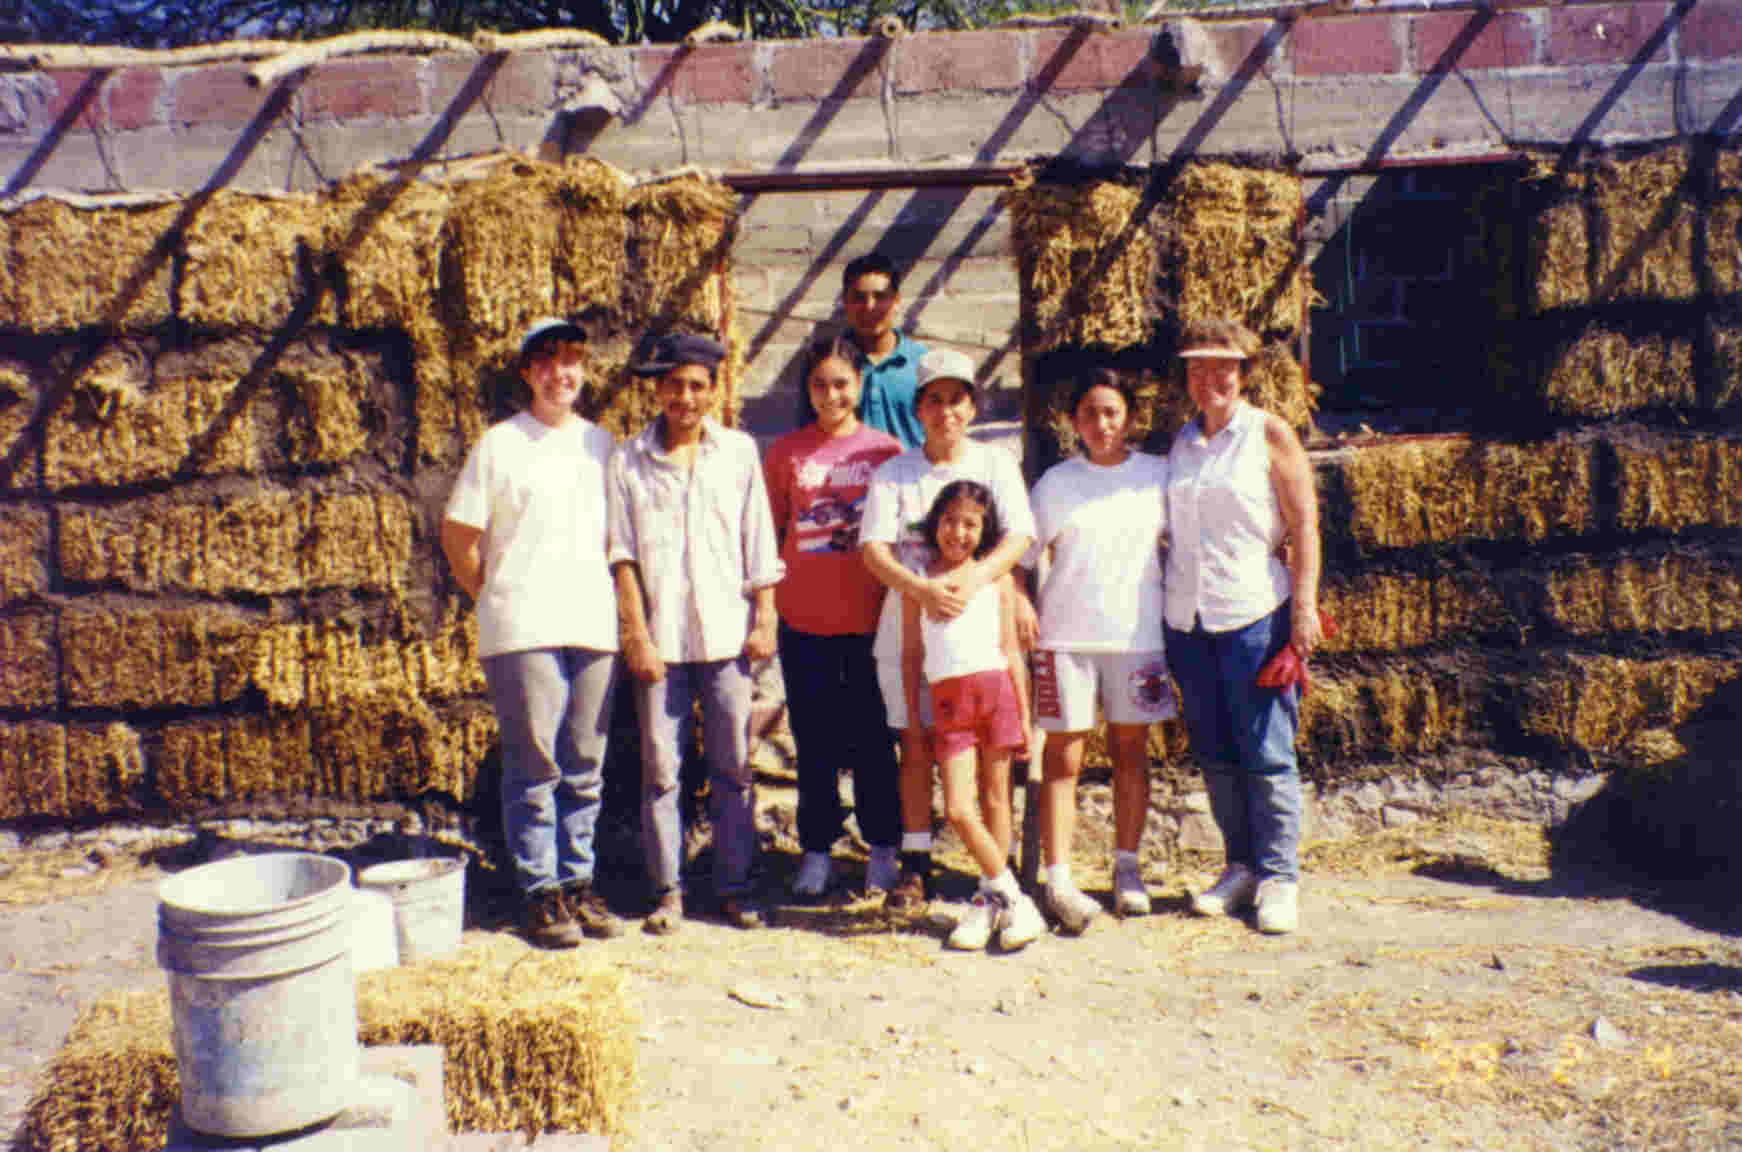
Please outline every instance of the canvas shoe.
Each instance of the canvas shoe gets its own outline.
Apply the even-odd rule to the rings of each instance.
[[[1099,904],[1073,885],[1056,888],[1049,885],[1046,890],[1047,906],[1066,935],[1076,936],[1082,934],[1101,911]]]
[[[888,892],[894,889],[899,879],[899,858],[897,849],[890,846],[873,846],[870,851],[866,875],[866,890],[871,891],[879,891]]]
[[[1142,878],[1140,865],[1116,866],[1114,876],[1114,904],[1117,914],[1122,917],[1147,915],[1151,909],[1150,897]]]
[[[1020,894],[1013,900],[1003,904],[998,920],[998,940],[1000,948],[1006,951],[1013,951],[1024,947],[1044,934],[1046,926],[1039,909],[1027,894]]]
[[[990,940],[1002,910],[1002,905],[993,894],[983,891],[976,893],[968,909],[957,923],[947,939],[947,947],[960,950],[979,950],[985,948]]]
[[[1256,877],[1245,864],[1229,864],[1211,887],[1193,897],[1192,904],[1193,911],[1202,916],[1216,916],[1236,913],[1252,903],[1256,890]]]
[[[825,853],[806,851],[803,856],[800,866],[792,885],[792,892],[795,897],[806,900],[814,900],[820,898],[826,890],[830,874],[830,857]]]
[[[1258,886],[1256,896],[1256,921],[1259,931],[1268,934],[1286,934],[1294,932],[1298,925],[1298,883],[1283,877],[1266,877]]]

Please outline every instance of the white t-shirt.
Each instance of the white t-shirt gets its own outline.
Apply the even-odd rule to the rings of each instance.
[[[1007,668],[1008,662],[1003,647],[1001,583],[993,583],[980,589],[957,617],[947,620],[935,620],[921,614],[921,629],[923,640],[923,677],[928,685],[952,678]]]
[[[878,542],[890,545],[897,561],[910,571],[924,575],[933,560],[933,551],[923,538],[922,524],[939,492],[950,482],[961,479],[979,482],[990,490],[1006,534],[1034,538],[1034,519],[1018,464],[1008,451],[969,439],[962,444],[958,461],[934,465],[925,455],[922,446],[885,461],[873,475],[860,528],[860,543]],[[891,595],[884,597],[873,654],[880,660],[899,660],[902,649],[902,596]]]
[[[480,657],[547,647],[582,647],[602,651],[618,650],[614,587],[606,559],[607,518],[606,467],[614,445],[609,433],[577,416],[558,428],[548,426],[526,411],[489,428],[472,448],[449,497],[445,518],[482,530],[483,580],[478,599]]]
[[[1086,652],[1144,652],[1162,649],[1163,591],[1160,546],[1166,527],[1167,460],[1150,454],[1133,452],[1119,465],[1103,468],[1082,457],[1069,458],[1046,471],[1031,493],[1038,534],[1026,562],[1033,566],[1048,545],[1053,555],[1039,592],[1039,646],[1046,650]]]

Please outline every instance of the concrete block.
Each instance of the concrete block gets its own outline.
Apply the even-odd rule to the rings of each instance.
[[[1679,29],[1677,39],[1680,57],[1684,60],[1713,60],[1742,58],[1742,0],[1701,0],[1686,16]]]
[[[108,144],[120,186],[132,190],[163,190],[189,192],[202,188],[222,174],[229,174],[224,186],[239,190],[283,190],[294,187],[293,174],[300,168],[306,172],[308,163],[294,137],[282,127],[275,126],[246,148],[233,127],[203,123],[195,126],[159,126],[115,137]]]
[[[805,253],[814,251],[814,241],[812,233],[808,228],[762,224],[763,225],[741,223],[732,249],[734,264],[749,262],[755,258],[778,254]]]
[[[892,41],[884,39],[845,38],[837,40],[816,40],[788,42],[775,45],[771,65],[772,98],[777,102],[826,102],[877,98],[882,94],[885,70],[890,67]]]
[[[757,45],[752,43],[708,44],[690,48],[682,46],[663,46],[638,49],[635,53],[635,69],[642,101],[668,96],[683,104],[750,103],[755,99],[758,87]]]
[[[1492,14],[1479,11],[1428,13],[1412,20],[1412,68],[1425,73],[1437,65],[1453,45],[1459,43],[1476,21],[1492,16],[1456,56],[1446,60],[1445,67],[1460,71],[1533,66],[1539,58],[1542,37],[1541,12],[1507,12]]]
[[[1084,29],[1038,31],[1032,33],[1029,87],[1038,92],[1056,92],[1123,87],[1155,88],[1160,76],[1153,52],[1154,33],[1147,28],[1106,32],[1089,31]]]
[[[52,140],[0,135],[0,187],[16,190],[52,188],[95,193],[116,190],[117,185],[110,159],[111,146],[89,129],[73,129]]]
[[[1245,66],[1255,53],[1260,53],[1258,63],[1267,70],[1277,67],[1280,41],[1266,48],[1267,38],[1271,36],[1274,22],[1253,20],[1203,23],[1196,25],[1207,43],[1204,59],[1198,60],[1186,55],[1185,64],[1202,64],[1205,70],[1200,82],[1205,87],[1219,86]]]
[[[697,127],[685,137],[697,141],[685,149],[691,162],[709,163],[730,144],[730,155],[739,164],[761,169],[893,159],[891,126],[880,101],[844,100],[817,105],[788,103],[766,108],[723,109],[697,120],[687,115],[684,119]]]
[[[1382,14],[1364,14],[1350,16],[1308,20],[1297,23],[1289,39],[1287,52],[1295,76],[1354,74],[1359,73],[1388,74],[1399,72],[1405,63],[1402,48],[1408,26],[1402,19]]]
[[[303,121],[392,120],[424,113],[422,86],[422,59],[388,56],[346,58],[327,61],[312,69],[296,95]]]
[[[1552,65],[1630,63],[1661,28],[1671,9],[1667,4],[1631,3],[1557,8],[1549,11],[1543,62]],[[1669,60],[1669,40],[1665,38],[1650,55],[1649,62],[1660,63]]]
[[[950,90],[970,90],[980,92],[1011,91],[1021,88],[1026,80],[1022,38],[999,30],[974,32],[930,32],[906,38],[898,45],[895,64],[895,89],[900,95]]]

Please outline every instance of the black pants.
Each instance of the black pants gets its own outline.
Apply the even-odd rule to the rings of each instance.
[[[901,838],[898,767],[872,652],[872,635],[819,636],[795,630],[781,624],[778,641],[791,727],[797,748],[799,792],[798,825],[804,851],[827,853],[841,834],[843,815],[839,798],[839,773],[844,765],[852,772],[854,804],[861,835],[873,846],[897,847]]]

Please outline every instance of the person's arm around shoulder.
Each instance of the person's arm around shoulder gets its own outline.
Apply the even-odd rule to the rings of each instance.
[[[1291,545],[1288,558],[1291,578],[1291,643],[1303,660],[1309,657],[1323,639],[1318,610],[1318,591],[1321,563],[1317,502],[1312,468],[1304,447],[1292,429],[1278,415],[1265,414],[1266,441],[1270,459],[1272,483]]]
[[[1025,647],[1019,638],[1018,613],[1020,605],[1030,603],[1017,587],[1012,575],[1008,573],[1000,579],[999,588],[1001,607],[1001,642],[1017,697],[1021,730],[1025,733],[1032,731],[1032,718],[1028,696],[1027,667],[1023,653]]]
[[[873,475],[868,491],[860,528],[860,553],[863,563],[874,579],[895,594],[920,601],[921,606],[936,618],[950,618],[961,613],[964,602],[939,582],[907,569],[895,556],[894,545],[900,536],[898,480],[891,471],[899,467],[898,456],[884,462]]]

